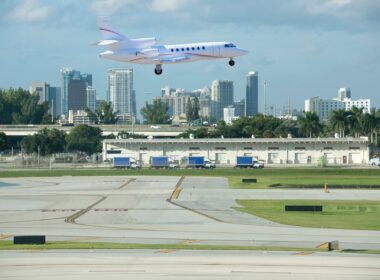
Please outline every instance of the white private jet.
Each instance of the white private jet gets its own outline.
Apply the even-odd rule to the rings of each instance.
[[[104,39],[94,44],[108,48],[98,56],[102,58],[125,62],[141,64],[156,64],[154,71],[157,75],[162,74],[162,64],[168,64],[189,62],[201,60],[218,59],[229,58],[229,66],[235,66],[234,57],[245,55],[249,51],[236,47],[232,42],[209,42],[184,44],[162,45],[156,45],[156,38],[147,38],[129,39],[121,33],[109,26],[106,18],[103,17],[99,19],[99,28]]]

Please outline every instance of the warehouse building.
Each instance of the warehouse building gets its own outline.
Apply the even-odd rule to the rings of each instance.
[[[143,166],[149,166],[151,156],[168,156],[174,160],[177,160],[182,166],[186,165],[188,156],[203,156],[208,159],[215,160],[215,163],[220,166],[235,166],[237,156],[253,156],[269,165],[317,165],[321,160],[324,157],[328,165],[358,165],[368,163],[369,155],[368,138],[254,138],[230,139],[216,138],[214,139],[108,139],[103,141],[103,159],[111,159],[116,156],[127,156],[132,157],[140,161]]]

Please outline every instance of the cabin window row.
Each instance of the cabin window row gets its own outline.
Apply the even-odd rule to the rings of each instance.
[[[202,49],[203,50],[207,49],[205,47],[205,46],[200,47],[198,46],[199,47],[194,47],[188,48],[190,47],[184,48],[174,48],[176,49],[172,48],[171,51],[172,52],[177,51],[177,52],[181,50],[182,51],[188,50],[187,51],[193,50],[193,51]]]

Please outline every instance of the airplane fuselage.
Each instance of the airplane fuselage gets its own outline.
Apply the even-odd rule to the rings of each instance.
[[[202,42],[200,43],[177,44],[153,46],[150,48],[143,49],[137,48],[127,48],[115,50],[109,50],[100,54],[100,57],[113,60],[133,63],[142,64],[170,64],[184,62],[189,62],[203,60],[218,59],[231,58],[245,54],[248,52],[228,42]],[[165,61],[165,56],[170,57],[174,55],[188,57],[187,59],[175,61]],[[157,56],[164,59],[156,61],[152,58]]]

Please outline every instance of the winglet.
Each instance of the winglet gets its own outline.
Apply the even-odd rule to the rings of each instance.
[[[102,35],[105,40],[115,40],[119,41],[128,39],[128,38],[114,28],[111,27],[108,23],[108,21],[106,17],[103,16],[98,18],[98,26],[100,31]]]

